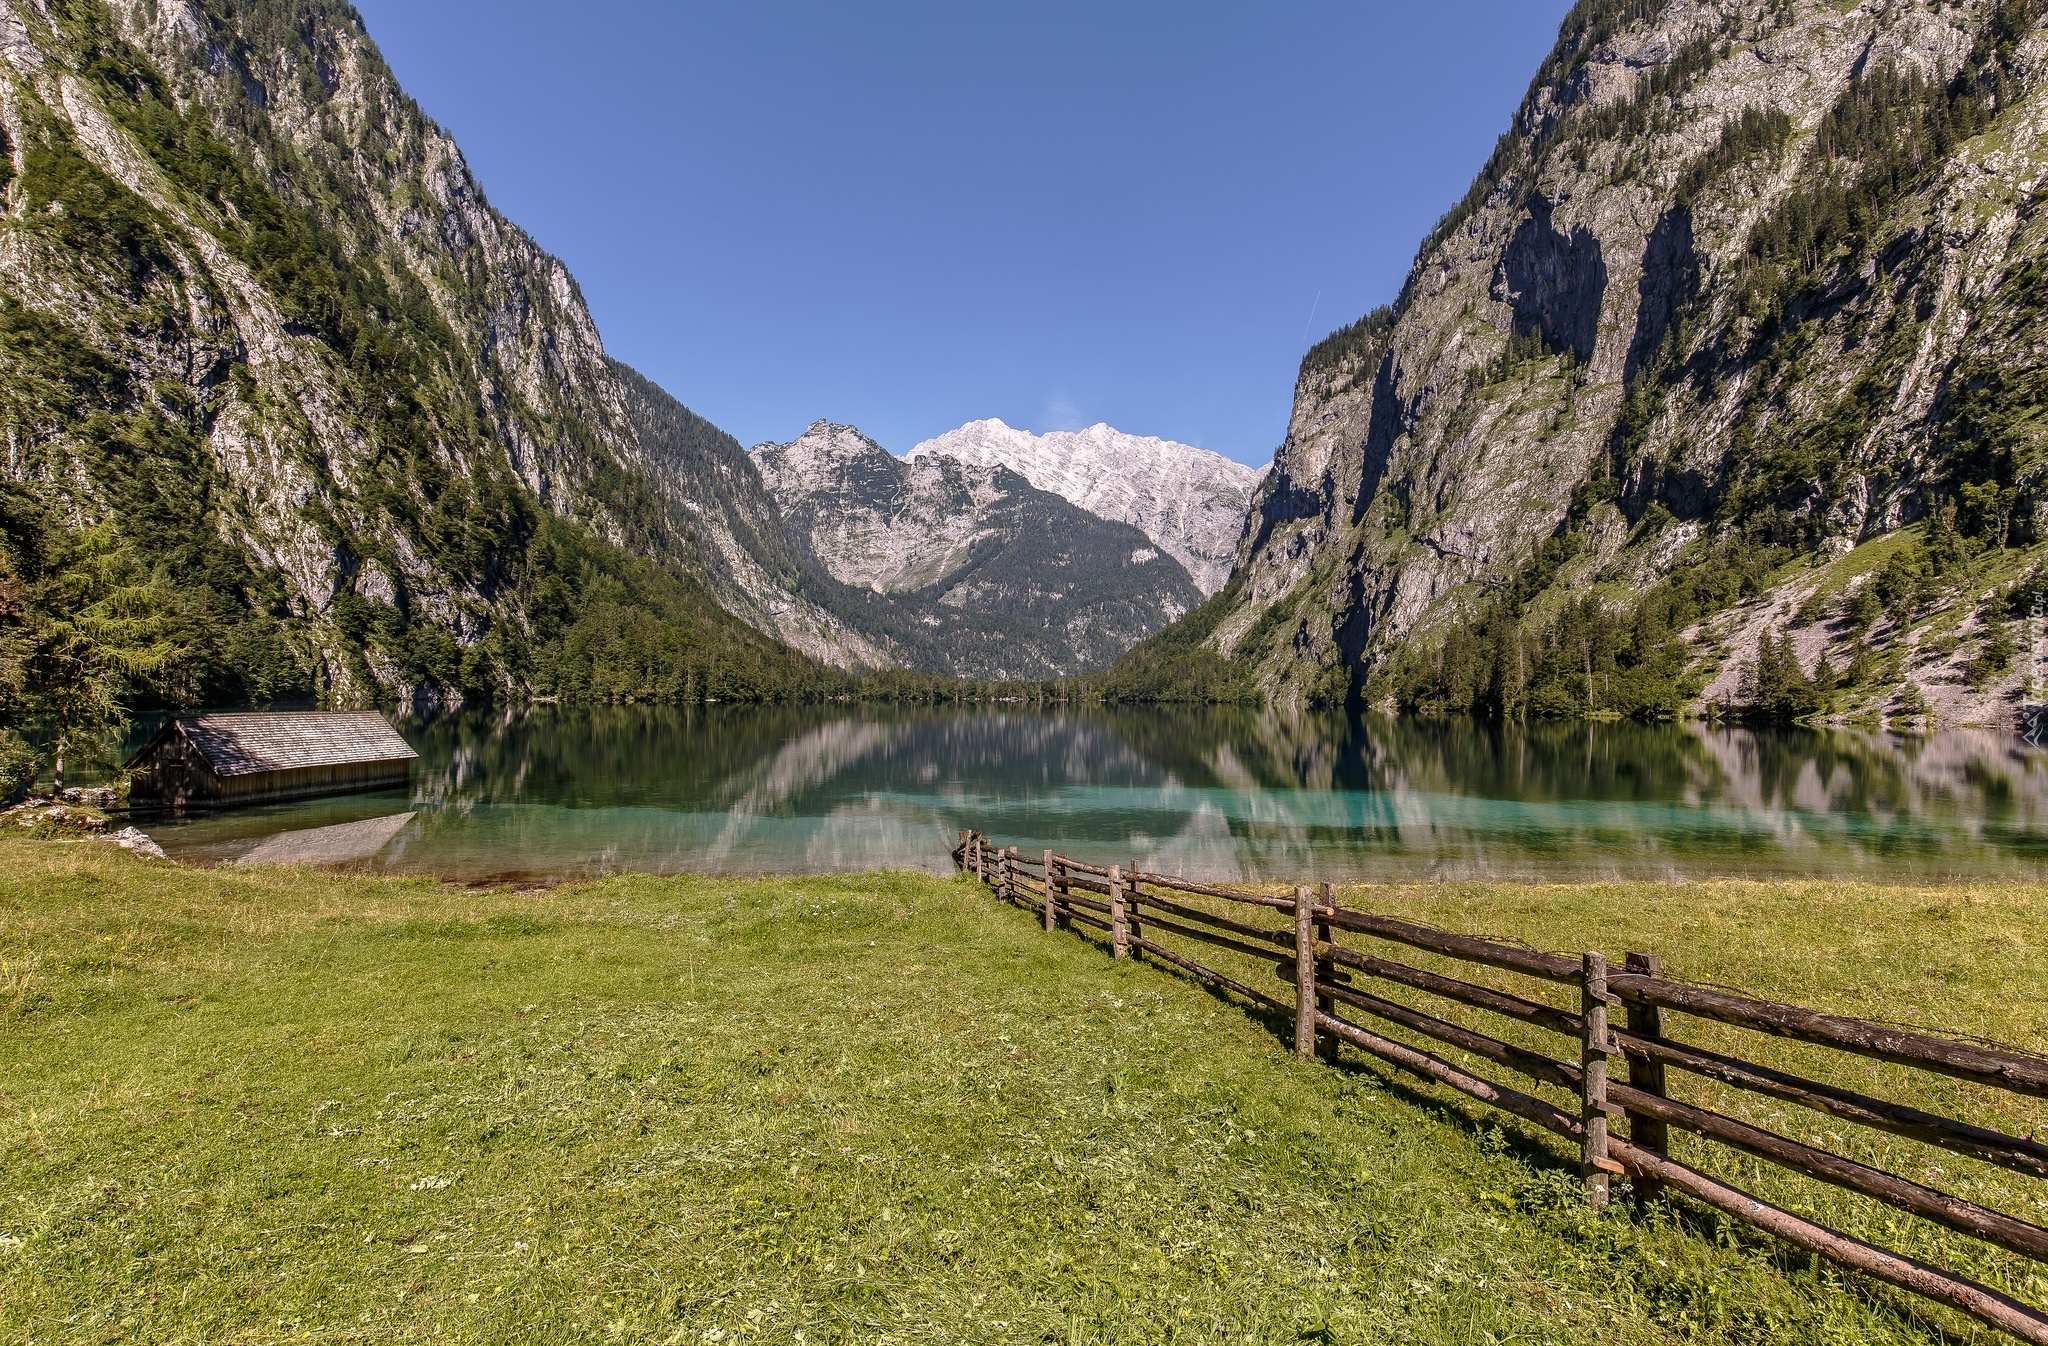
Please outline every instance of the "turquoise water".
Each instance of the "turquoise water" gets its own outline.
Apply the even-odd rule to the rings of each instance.
[[[941,871],[958,830],[976,826],[1000,842],[1210,880],[1779,876],[2048,877],[2048,756],[2003,734],[1958,730],[1915,740],[1849,733],[1595,724],[1508,726],[1367,716],[1289,717],[1249,711],[915,712],[870,708],[627,707],[473,713],[400,724],[422,756],[409,790],[143,823],[172,856],[190,862],[293,861],[469,880],[551,879],[611,872],[810,872],[902,867]]]

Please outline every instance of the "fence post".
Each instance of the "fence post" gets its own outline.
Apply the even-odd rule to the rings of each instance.
[[[1316,980],[1327,983],[1335,982],[1337,968],[1326,956],[1316,962]],[[1331,926],[1326,916],[1319,916],[1316,923],[1315,938],[1320,947],[1331,944]],[[1319,905],[1333,911],[1335,906],[1334,889],[1332,883],[1324,882],[1319,885]],[[1323,1040],[1323,1048],[1326,1058],[1334,1062],[1338,1055],[1338,1040],[1332,1035]],[[1319,1013],[1335,1013],[1335,1003],[1328,995],[1317,995],[1316,1008]]]
[[[1113,956],[1119,960],[1129,956],[1122,870],[1116,866],[1110,866],[1108,873],[1108,878]]]
[[[1661,1040],[1665,1034],[1662,1007],[1630,1001],[1626,1007],[1626,1028],[1631,1035],[1647,1040]],[[1661,1156],[1668,1156],[1668,1125],[1661,1120],[1630,1114],[1630,1141],[1638,1147]],[[1627,1061],[1628,1083],[1635,1089],[1661,1097],[1666,1097],[1665,1066],[1661,1063],[1631,1058]],[[1628,953],[1625,960],[1626,969],[1632,973],[1654,978],[1661,977],[1661,958],[1654,954]],[[1661,1194],[1662,1182],[1639,1176],[1634,1181],[1635,1194],[1638,1201],[1649,1201]]]
[[[1045,933],[1053,933],[1056,925],[1055,872],[1055,864],[1053,851],[1047,848],[1043,856],[1043,895],[1044,901],[1043,918]]]
[[[1295,888],[1294,927],[1296,963],[1295,1053],[1300,1060],[1313,1059],[1317,1040],[1316,964],[1314,955],[1313,890],[1306,885]]]
[[[958,831],[957,836],[959,843],[957,850],[958,862],[960,868],[964,873],[969,866],[969,859],[967,833],[963,831]]]
[[[1126,905],[1126,924],[1128,937],[1132,939],[1143,939],[1143,926],[1140,914],[1138,885],[1134,876],[1144,872],[1134,856],[1126,881],[1127,892]],[[1143,949],[1133,947],[1129,951],[1133,959],[1143,960]]]
[[[1016,896],[1016,847],[1005,848],[1001,855],[1001,882],[1000,897],[1006,901],[1014,901]]]
[[[1606,1100],[1608,1056],[1611,1046],[1607,1026],[1607,962],[1600,952],[1589,951],[1582,954],[1581,1009],[1583,1023],[1581,1065],[1582,1166],[1588,1206],[1596,1211],[1605,1208],[1609,1199],[1609,1166]]]
[[[978,831],[971,834],[974,855],[973,870],[978,880],[985,881],[985,862],[981,836]]]

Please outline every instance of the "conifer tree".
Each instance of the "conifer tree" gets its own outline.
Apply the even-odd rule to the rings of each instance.
[[[158,576],[148,573],[110,524],[102,524],[62,539],[43,580],[30,589],[26,611],[12,638],[21,655],[22,706],[51,726],[54,787],[61,793],[67,763],[98,752],[127,722],[130,698],[171,671],[189,648],[178,640],[182,605],[177,594]]]

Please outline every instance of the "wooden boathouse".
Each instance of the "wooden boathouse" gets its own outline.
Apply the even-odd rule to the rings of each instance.
[[[232,805],[406,786],[416,753],[381,714],[374,712],[292,712],[288,713],[228,713],[181,716],[170,721],[125,764],[131,775],[130,803],[171,808]]]

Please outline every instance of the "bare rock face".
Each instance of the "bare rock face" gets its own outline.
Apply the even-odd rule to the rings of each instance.
[[[29,0],[0,0],[0,318],[4,470],[78,524],[161,511],[185,550],[221,546],[247,602],[270,611],[323,693],[341,701],[437,694],[419,651],[446,648],[454,664],[488,638],[513,648],[530,639],[533,620],[517,590],[540,516],[574,519],[615,544],[688,531],[688,518],[650,519],[638,502],[650,471],[623,390],[575,283],[562,264],[489,207],[455,143],[402,92],[349,6],[265,0],[224,8],[183,0],[91,0],[58,8]]]
[[[2020,520],[2048,490],[2048,457],[2031,419],[1989,411],[1986,394],[2032,401],[2048,344],[2039,274],[2048,233],[2032,203],[2048,180],[2048,41],[2040,5],[1979,1],[1665,0],[1576,7],[1485,172],[1422,247],[1396,305],[1333,336],[1304,360],[1287,437],[1254,503],[1215,647],[1247,663],[1281,703],[1320,701],[1365,687],[1405,649],[1425,648],[1501,601],[1534,615],[1563,596],[1594,593],[1619,611],[1667,576],[1735,546],[1788,560],[1851,548],[1961,505],[1956,525],[1994,549],[2033,544],[2037,529],[1974,523],[1961,488],[1991,484]]]
[[[611,650],[607,687],[630,694],[639,667],[702,663],[703,646],[751,640],[703,598],[799,653],[835,666],[1040,677],[1097,668],[1201,599],[1181,565],[1138,530],[1095,518],[1005,469],[940,460],[906,465],[875,448],[812,463],[794,527],[741,446],[607,355],[574,279],[489,204],[454,142],[404,95],[348,5],[256,0],[225,7],[188,0],[0,0],[0,419],[8,479],[73,527],[114,520],[153,565],[171,555],[263,657],[223,656],[226,679],[244,662],[305,680],[288,688],[340,702],[448,703],[466,686],[518,694],[584,609],[575,585],[598,545],[625,559],[596,599],[644,616],[611,615],[581,648]],[[624,574],[649,561],[667,605],[618,598]],[[660,624],[679,641],[646,659],[610,646]],[[259,700],[277,689],[254,679],[226,694]],[[813,446],[788,447],[784,486]],[[1211,524],[1210,559],[1235,545]]]
[[[852,427],[820,421],[791,443],[759,445],[750,454],[796,548],[844,589],[820,600],[909,668],[986,677],[1060,677],[1093,671],[1194,607],[1202,596],[1179,563],[1131,525],[1097,517],[1002,466],[979,466],[936,454],[900,459]]]
[[[830,583],[790,542],[780,513],[753,460],[736,439],[689,410],[662,389],[624,365],[616,365],[645,460],[657,489],[685,516],[695,537],[705,580],[724,608],[781,642],[824,663],[853,670],[879,670],[896,662],[886,650],[828,607]]]
[[[1514,334],[1538,339],[1549,350],[1570,352],[1581,363],[1591,359],[1596,345],[1609,279],[1600,238],[1583,223],[1572,227],[1568,235],[1556,226],[1556,203],[1540,195],[1530,199],[1526,215],[1501,252],[1491,292],[1493,300],[1508,305]]]
[[[1006,467],[1042,490],[1057,494],[1096,516],[1136,526],[1186,569],[1206,597],[1218,592],[1229,579],[1251,498],[1263,473],[1206,450],[1158,438],[1128,434],[1099,423],[1082,431],[1035,435],[990,418],[973,422],[915,446],[908,456],[913,462],[940,456],[975,465]]]
[[[853,428],[820,421],[787,445],[759,445],[751,452],[769,490],[781,504],[794,535],[838,581],[883,593],[907,592],[940,582],[967,564],[975,544],[994,535],[987,511],[1006,494],[996,469],[963,470],[955,463],[901,461]]]

